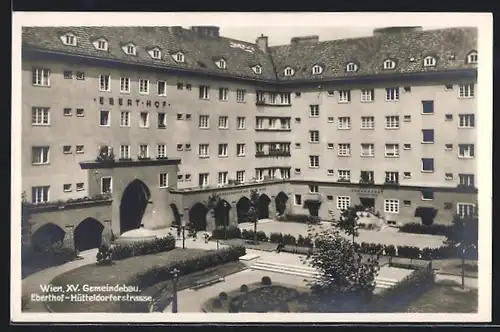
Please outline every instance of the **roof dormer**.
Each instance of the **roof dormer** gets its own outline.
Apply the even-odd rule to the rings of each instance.
[[[295,71],[294,69],[288,66],[286,67],[285,67],[284,71],[284,75],[288,77],[289,77],[294,75]]]
[[[158,47],[154,47],[150,49],[149,48],[148,52],[153,59],[155,59],[160,60],[162,57],[162,53],[160,48]]]
[[[183,52],[179,51],[177,52],[172,54],[172,57],[176,62],[183,63],[185,62],[185,57]]]
[[[262,74],[262,67],[260,65],[256,65],[252,67],[252,69],[254,73],[259,75]]]
[[[423,63],[424,67],[432,67],[436,66],[437,61],[435,57],[431,56],[427,56],[423,59]]]
[[[395,69],[396,65],[396,62],[394,60],[390,59],[385,59],[383,63],[383,69],[387,70],[394,69]]]
[[[323,73],[323,67],[321,65],[317,64],[312,67],[312,74],[314,75],[318,75]]]
[[[70,46],[77,46],[77,38],[73,33],[67,32],[69,33],[66,33],[61,36],[60,37],[63,43],[64,44]]]
[[[137,55],[137,48],[135,44],[131,42],[130,42],[123,45],[122,46],[123,51],[127,54],[130,55]]]
[[[346,66],[346,72],[357,72],[358,69],[358,65],[354,62],[349,62]]]
[[[225,59],[223,58],[221,58],[215,61],[216,66],[220,69],[227,69],[227,63]]]
[[[477,64],[478,62],[478,52],[476,51],[471,51],[467,56],[466,60],[467,64]]]
[[[102,37],[93,41],[93,44],[96,49],[102,51],[108,51],[108,41],[103,37]]]

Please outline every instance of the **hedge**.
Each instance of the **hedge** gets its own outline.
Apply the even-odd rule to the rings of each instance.
[[[452,225],[438,225],[440,224],[432,225],[426,225],[418,223],[407,223],[398,228],[400,232],[418,234],[436,235],[447,236],[450,232],[452,228]]]
[[[320,222],[322,220],[318,217],[304,214],[284,214],[286,215],[279,216],[277,219],[278,221],[291,222],[305,223],[316,224]]]
[[[217,239],[228,239],[241,238],[242,233],[240,229],[236,226],[230,226],[225,229],[224,227],[218,227],[212,231],[212,238]]]
[[[22,265],[27,266],[39,268],[45,268],[60,265],[68,262],[74,260],[77,256],[76,250],[64,246],[62,242],[57,242],[51,245],[41,246],[35,247],[37,248],[24,247],[21,252],[22,258]]]
[[[147,241],[130,244],[117,244],[113,247],[112,256],[112,260],[119,260],[131,257],[145,255],[154,254],[162,252],[169,251],[174,249],[176,240],[175,237],[169,235],[162,238],[158,238],[151,241]]]

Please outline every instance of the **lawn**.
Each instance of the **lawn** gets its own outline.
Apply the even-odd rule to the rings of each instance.
[[[95,264],[83,266],[60,275],[53,279],[51,284],[55,286],[62,286],[64,290],[68,284],[77,285],[104,285],[108,284],[112,286],[119,284],[129,286],[129,281],[138,273],[149,269],[157,265],[164,266],[177,261],[193,258],[208,251],[200,249],[185,249],[177,248],[170,251],[160,253],[152,255],[137,256],[113,262],[113,265],[105,266],[99,266]],[[83,301],[81,302],[66,300],[59,302],[51,302],[48,304],[51,310],[55,312],[120,312],[120,303],[116,302],[93,302]],[[100,295],[113,294],[109,292],[101,292]],[[64,295],[70,295],[75,292],[68,292]],[[79,294],[84,294],[80,290]]]
[[[461,291],[457,283],[441,283],[437,282],[428,290],[409,303],[401,312],[416,313],[476,313],[478,309],[478,289],[472,289]]]
[[[462,272],[461,262],[461,258],[454,258],[450,259],[434,260],[433,263],[433,268],[437,270],[437,273],[456,275],[460,276]],[[464,271],[466,277],[478,278],[478,262],[475,260],[465,260],[465,267]]]

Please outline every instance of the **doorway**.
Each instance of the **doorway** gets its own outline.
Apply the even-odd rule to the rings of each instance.
[[[359,197],[361,205],[365,208],[374,209],[375,207],[375,198],[361,197]]]

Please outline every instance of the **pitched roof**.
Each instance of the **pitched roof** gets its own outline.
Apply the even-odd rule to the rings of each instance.
[[[106,59],[167,68],[181,68],[196,71],[243,78],[270,81],[315,81],[346,77],[396,74],[416,72],[432,72],[471,68],[476,68],[476,65],[466,63],[467,54],[477,49],[477,28],[453,28],[386,34],[360,38],[343,39],[309,43],[301,41],[288,45],[269,47],[266,54],[255,44],[223,37],[208,37],[180,27],[108,27],[94,26],[92,27],[23,27],[22,39],[23,47],[27,48]],[[59,37],[68,32],[72,33],[78,38],[77,46],[65,46]],[[108,51],[97,50],[92,43],[98,37],[105,37],[109,44]],[[122,43],[132,42],[138,47],[136,56],[125,54],[121,48]],[[147,51],[156,46],[163,50],[162,60],[153,59]],[[423,59],[430,55],[437,58],[436,66],[424,68]],[[387,59],[396,60],[396,69],[383,70],[383,62]],[[176,62],[170,55],[182,51],[185,57],[185,63]],[[213,60],[223,58],[227,61],[226,69],[219,69]],[[357,72],[347,72],[346,67],[351,61],[358,65]],[[312,67],[317,64],[321,64],[324,71],[320,74],[312,74]],[[294,76],[284,76],[284,69],[289,66],[295,70]],[[256,74],[251,68],[258,64],[262,67],[262,74]]]

